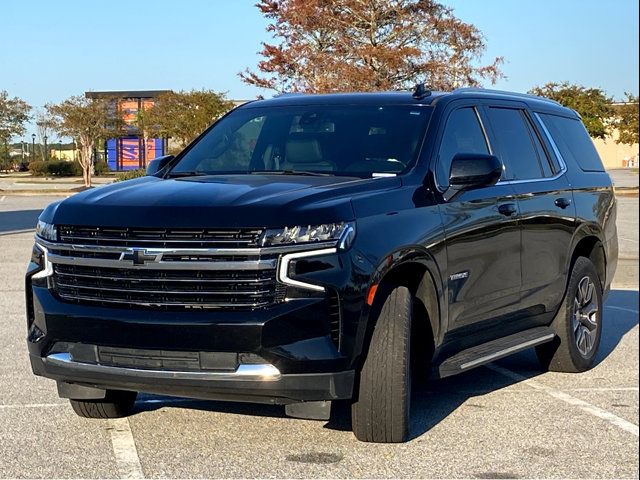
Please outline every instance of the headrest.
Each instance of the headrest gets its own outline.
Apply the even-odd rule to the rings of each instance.
[[[391,158],[399,159],[402,154],[402,147],[393,141],[387,134],[383,135],[371,135],[366,138],[363,148],[365,158],[377,159],[384,158],[384,159]]]
[[[323,161],[321,149],[318,141],[313,139],[295,139],[287,141],[285,148],[285,161],[288,163],[303,164],[320,163]]]

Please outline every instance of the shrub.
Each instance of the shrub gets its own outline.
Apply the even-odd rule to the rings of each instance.
[[[94,167],[94,168],[95,175],[104,175],[109,173],[110,171],[109,167],[107,163],[102,161],[98,161],[100,162],[95,162]]]
[[[147,174],[145,169],[140,169],[138,170],[132,170],[121,172],[118,173],[115,181],[124,181],[133,179],[143,177]]]
[[[51,160],[49,161],[36,161],[29,163],[29,169],[34,176],[58,176],[62,177],[75,176],[82,176],[82,170],[80,166],[77,162],[73,162],[61,160]]]

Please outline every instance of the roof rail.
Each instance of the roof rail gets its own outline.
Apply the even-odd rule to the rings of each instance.
[[[292,96],[296,96],[305,95],[305,93],[301,92],[281,92],[274,95],[273,98],[285,97]]]
[[[533,99],[544,101],[558,105],[562,106],[562,104],[555,100],[535,95],[529,94],[489,89],[473,87],[456,88],[452,93],[485,93],[517,97]]]

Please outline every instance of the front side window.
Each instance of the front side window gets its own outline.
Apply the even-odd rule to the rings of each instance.
[[[466,107],[454,110],[448,118],[443,134],[438,154],[436,177],[438,185],[443,187],[449,185],[449,177],[452,160],[455,155],[461,153],[467,154],[472,153],[488,154],[489,150],[486,139],[479,121],[475,108],[471,107]]]
[[[240,108],[222,119],[182,156],[169,174],[173,175],[190,174],[255,173],[263,172],[284,173],[311,173],[368,177],[376,173],[396,174],[404,171],[415,161],[432,109],[431,107],[413,106],[300,105],[294,106]]]
[[[543,178],[539,155],[535,145],[532,131],[522,110],[509,108],[489,108],[489,116],[500,150],[500,156],[505,168],[502,180],[522,180]]]

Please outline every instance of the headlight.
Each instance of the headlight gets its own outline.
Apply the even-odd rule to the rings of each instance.
[[[57,231],[55,225],[46,223],[38,220],[36,228],[36,235],[44,239],[52,241],[57,241]]]
[[[342,222],[338,223],[302,226],[286,227],[279,229],[268,229],[262,234],[261,245],[268,246],[335,241],[340,241],[340,247],[344,249],[349,247],[355,235],[355,224],[351,222]]]

